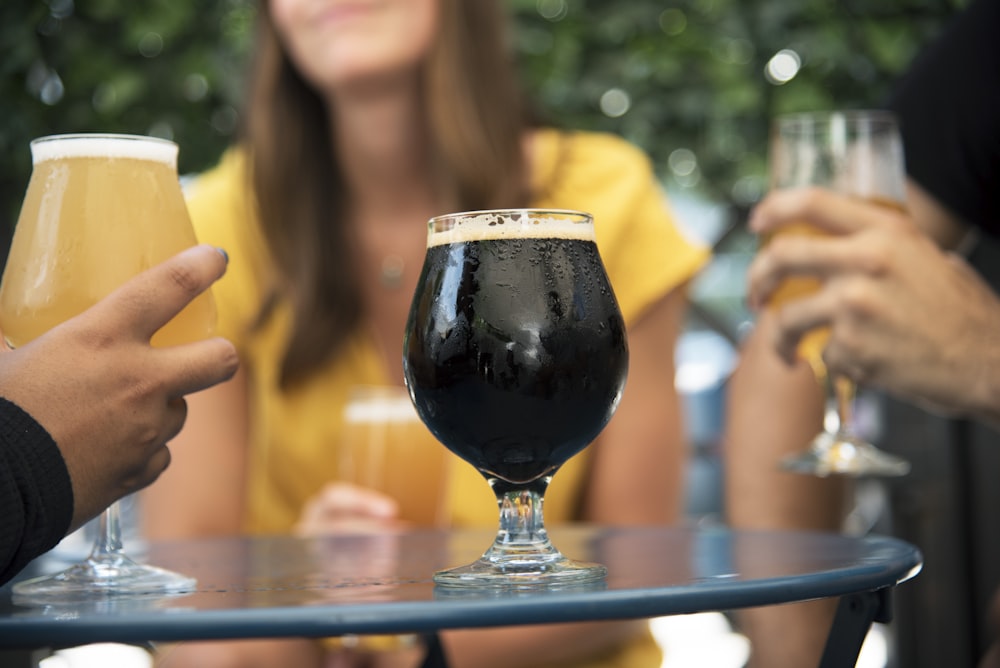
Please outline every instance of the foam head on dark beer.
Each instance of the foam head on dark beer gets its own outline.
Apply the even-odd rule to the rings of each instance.
[[[471,212],[440,217],[433,220],[449,219],[450,225],[432,226],[428,239],[428,247],[453,243],[511,238],[559,238],[575,240],[594,241],[593,225],[589,215],[570,211],[561,212],[557,211],[545,212],[530,217],[525,211],[509,211]]]

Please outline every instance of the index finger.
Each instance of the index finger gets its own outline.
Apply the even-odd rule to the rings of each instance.
[[[148,339],[174,317],[189,303],[208,288],[225,273],[228,257],[223,250],[209,245],[197,245],[183,251],[132,278],[113,292],[97,306],[108,322],[118,322],[120,327]]]
[[[748,224],[751,230],[759,234],[771,234],[779,232],[784,227],[795,224],[809,224],[831,235],[845,235],[873,227],[898,224],[904,215],[902,204],[888,199],[884,200],[867,199],[817,187],[804,187],[773,190],[754,208]]]

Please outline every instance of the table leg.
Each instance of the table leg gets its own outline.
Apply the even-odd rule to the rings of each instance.
[[[890,594],[892,588],[883,588],[878,590],[847,595],[841,597],[820,664],[820,668],[843,668],[856,666],[862,644],[874,621],[885,623],[891,621],[892,615]]]
[[[423,636],[424,645],[426,646],[426,654],[419,668],[447,668],[448,664],[443,646],[437,633],[431,633]]]

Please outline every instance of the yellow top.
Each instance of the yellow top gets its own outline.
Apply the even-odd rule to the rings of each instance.
[[[192,187],[188,205],[199,241],[225,248],[231,258],[226,275],[213,287],[219,314],[219,333],[236,343],[250,381],[250,459],[247,528],[252,533],[287,533],[298,518],[304,503],[337,475],[336,446],[341,425],[339,417],[351,386],[388,384],[379,355],[369,335],[359,331],[342,353],[288,393],[279,390],[278,370],[291,318],[288,303],[280,303],[266,327],[250,335],[247,328],[259,311],[270,264],[248,196],[245,156],[235,149],[227,153],[217,167],[201,176]],[[534,207],[582,210],[593,214],[598,246],[627,326],[651,304],[692,277],[708,258],[709,250],[685,238],[672,219],[647,157],[639,150],[614,135],[540,130],[534,145]],[[496,527],[497,521],[496,499],[481,475],[465,462],[457,463],[451,491],[451,518],[454,526]],[[545,496],[545,515],[547,527],[571,520],[584,479],[588,454],[586,449],[561,468]],[[658,654],[648,637],[646,643],[629,649],[650,656],[650,662],[608,657],[597,665],[657,666]]]

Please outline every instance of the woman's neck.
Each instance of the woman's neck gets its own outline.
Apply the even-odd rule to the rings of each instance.
[[[331,100],[330,105],[336,155],[355,206],[362,210],[385,210],[394,212],[414,206],[432,206],[432,190],[423,109],[417,84],[411,78],[402,83],[398,81],[377,86],[373,85],[361,90],[342,91]]]

